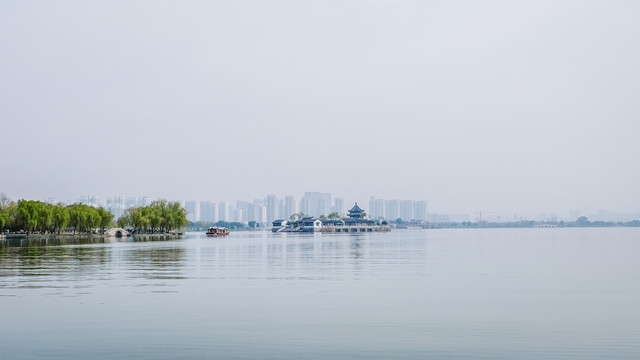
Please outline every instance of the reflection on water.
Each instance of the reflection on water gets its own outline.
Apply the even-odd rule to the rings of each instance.
[[[154,234],[152,235],[139,235],[120,238],[103,236],[61,235],[49,235],[29,237],[25,236],[21,237],[11,237],[0,240],[0,248],[11,247],[36,247],[49,246],[72,245],[101,244],[107,244],[119,242],[136,242],[159,241],[166,241],[179,239],[179,236],[171,235]]]
[[[3,286],[8,276],[14,281],[15,286],[22,286],[33,287],[35,283],[46,285],[55,280],[71,276],[86,276],[93,274],[110,261],[110,250],[105,247],[89,247],[47,246],[31,246],[0,248],[0,275],[3,279]]]
[[[186,260],[186,250],[181,247],[176,246],[172,247],[136,247],[129,249],[125,252],[123,257],[125,261],[130,264],[128,268],[131,278],[155,279],[185,279],[186,277],[183,271]]]
[[[208,238],[199,233],[180,238],[122,238],[24,239],[0,245],[0,306],[3,324],[0,328],[0,345],[5,359],[141,358],[355,358],[540,359],[640,359],[640,312],[636,311],[640,298],[640,232],[636,229],[470,229],[466,230],[403,231],[367,234],[275,234],[259,232],[236,232],[225,238]]]
[[[158,248],[154,245],[167,241],[176,240],[176,236],[159,236],[141,236],[122,238],[104,237],[64,236],[12,238],[7,239],[0,248],[0,284],[5,288],[61,288],[76,287],[89,288],[94,286],[93,282],[114,280],[116,278],[114,264],[119,264],[123,258],[132,272],[130,276],[145,279],[182,278],[179,269],[184,261],[185,250],[181,248]],[[155,246],[134,246],[140,243],[149,243]]]

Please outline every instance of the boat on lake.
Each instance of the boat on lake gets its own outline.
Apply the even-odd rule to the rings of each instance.
[[[219,227],[209,227],[206,232],[206,235],[209,236],[225,236],[229,235],[229,232],[227,228]]]

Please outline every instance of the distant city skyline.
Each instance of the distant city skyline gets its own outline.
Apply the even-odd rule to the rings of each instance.
[[[550,221],[572,221],[581,216],[587,216],[590,220],[613,221],[628,221],[640,219],[640,212],[622,212],[609,209],[598,209],[594,211],[585,211],[575,208],[563,211],[542,211],[533,213],[489,211],[481,210],[469,212],[459,211],[448,212],[432,208],[428,200],[400,199],[383,199],[371,196],[366,199],[346,200],[342,197],[335,197],[330,193],[308,191],[299,196],[289,195],[280,196],[268,193],[261,198],[226,201],[209,199],[171,199],[163,197],[111,195],[113,196],[82,195],[75,198],[63,200],[50,197],[42,199],[36,199],[21,197],[17,198],[7,194],[10,199],[15,201],[21,198],[52,203],[59,202],[68,203],[80,202],[92,205],[102,206],[111,211],[117,219],[127,207],[148,205],[152,200],[163,199],[180,202],[189,212],[188,219],[192,221],[214,221],[209,219],[246,222],[251,221],[265,222],[275,220],[274,215],[289,214],[300,212],[313,216],[326,215],[334,211],[343,215],[356,201],[371,218],[383,217],[388,220],[399,218],[406,220],[422,220],[430,222],[450,222],[483,221],[503,222],[525,220]],[[331,205],[327,207],[327,200],[331,200]]]

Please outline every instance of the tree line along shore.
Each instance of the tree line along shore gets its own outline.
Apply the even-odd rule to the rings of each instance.
[[[128,208],[121,217],[114,221],[114,215],[102,207],[95,207],[79,203],[67,205],[61,203],[53,204],[30,200],[10,201],[4,194],[0,194],[0,233],[13,232],[32,234],[38,233],[43,234],[102,234],[108,228],[116,226],[123,228],[132,228],[135,233],[163,233],[182,228],[187,225],[187,211],[177,202],[172,202],[165,200],[157,200],[146,206]]]

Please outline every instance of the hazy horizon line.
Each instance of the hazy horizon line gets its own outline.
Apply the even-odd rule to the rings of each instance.
[[[634,218],[640,218],[640,210],[630,211],[621,211],[614,209],[603,208],[583,210],[578,207],[569,207],[563,210],[552,209],[525,211],[519,211],[494,209],[486,210],[481,207],[473,210],[454,209],[449,211],[445,210],[432,209],[431,202],[427,199],[385,198],[374,196],[369,196],[364,201],[349,199],[342,196],[334,196],[332,192],[307,191],[300,195],[279,195],[273,193],[251,199],[235,199],[231,200],[198,198],[191,197],[178,199],[165,196],[127,195],[118,194],[108,195],[86,194],[75,196],[75,199],[61,199],[52,196],[39,199],[35,198],[19,197],[14,198],[5,192],[0,192],[12,201],[24,200],[39,201],[51,203],[61,202],[67,204],[81,202],[83,197],[95,197],[101,205],[106,206],[107,199],[119,196],[125,199],[130,198],[146,198],[150,201],[159,200],[177,201],[184,205],[186,201],[209,202],[219,203],[224,202],[234,206],[238,201],[247,202],[253,202],[257,200],[263,200],[270,195],[274,195],[278,199],[283,199],[288,196],[293,196],[298,204],[305,193],[318,193],[331,194],[332,202],[336,199],[343,199],[344,211],[351,207],[353,203],[358,203],[360,207],[368,208],[370,199],[389,201],[410,201],[417,202],[426,201],[426,213],[430,215],[457,216],[469,216],[472,220],[486,218],[510,219],[514,221],[536,219],[541,217],[572,220],[580,216],[586,216],[590,218],[604,217],[609,218],[623,218],[627,219]]]

